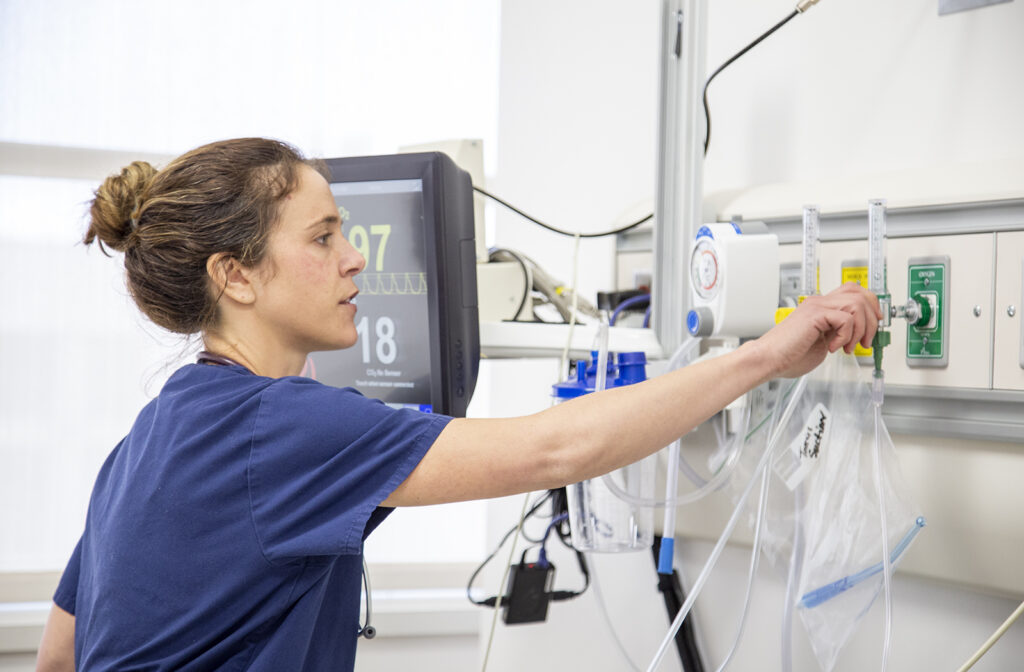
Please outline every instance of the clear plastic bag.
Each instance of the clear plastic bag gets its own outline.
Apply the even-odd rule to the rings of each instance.
[[[800,487],[804,506],[797,513],[802,542],[796,606],[822,670],[831,672],[841,651],[883,587],[883,554],[880,500],[883,504],[890,560],[895,564],[924,523],[901,475],[891,439],[880,420],[876,426],[871,389],[868,384],[870,370],[860,368],[853,356],[839,354],[830,356],[814,373],[784,436],[791,437],[788,451],[781,451],[773,467],[790,492]],[[876,486],[880,479],[883,497]]]

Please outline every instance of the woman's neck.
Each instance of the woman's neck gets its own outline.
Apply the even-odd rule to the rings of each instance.
[[[262,347],[245,339],[215,332],[209,331],[203,334],[204,349],[213,355],[221,357],[243,366],[255,374],[273,378],[300,374],[304,368],[307,355],[300,353],[290,353],[281,348]]]

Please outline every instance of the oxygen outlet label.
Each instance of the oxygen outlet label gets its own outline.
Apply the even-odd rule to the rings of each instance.
[[[919,260],[912,260],[908,267],[908,296],[920,304],[927,305],[926,317],[917,323],[908,325],[906,349],[906,357],[910,366],[944,366],[948,361],[948,296],[949,268],[946,260],[929,259],[927,263],[912,263]]]

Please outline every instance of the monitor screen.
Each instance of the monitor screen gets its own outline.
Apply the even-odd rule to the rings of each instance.
[[[366,259],[365,269],[354,278],[358,289],[356,323],[358,342],[350,349],[312,354],[316,378],[326,384],[353,388],[393,406],[463,416],[475,385],[479,361],[479,347],[472,192],[469,176],[442,153],[428,153],[327,160],[331,173],[330,187],[341,217],[343,235]]]

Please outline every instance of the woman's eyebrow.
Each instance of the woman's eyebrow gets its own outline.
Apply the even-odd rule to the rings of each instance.
[[[325,224],[330,225],[340,225],[341,221],[339,216],[335,214],[326,215],[310,223],[306,228],[309,229],[313,229]]]

